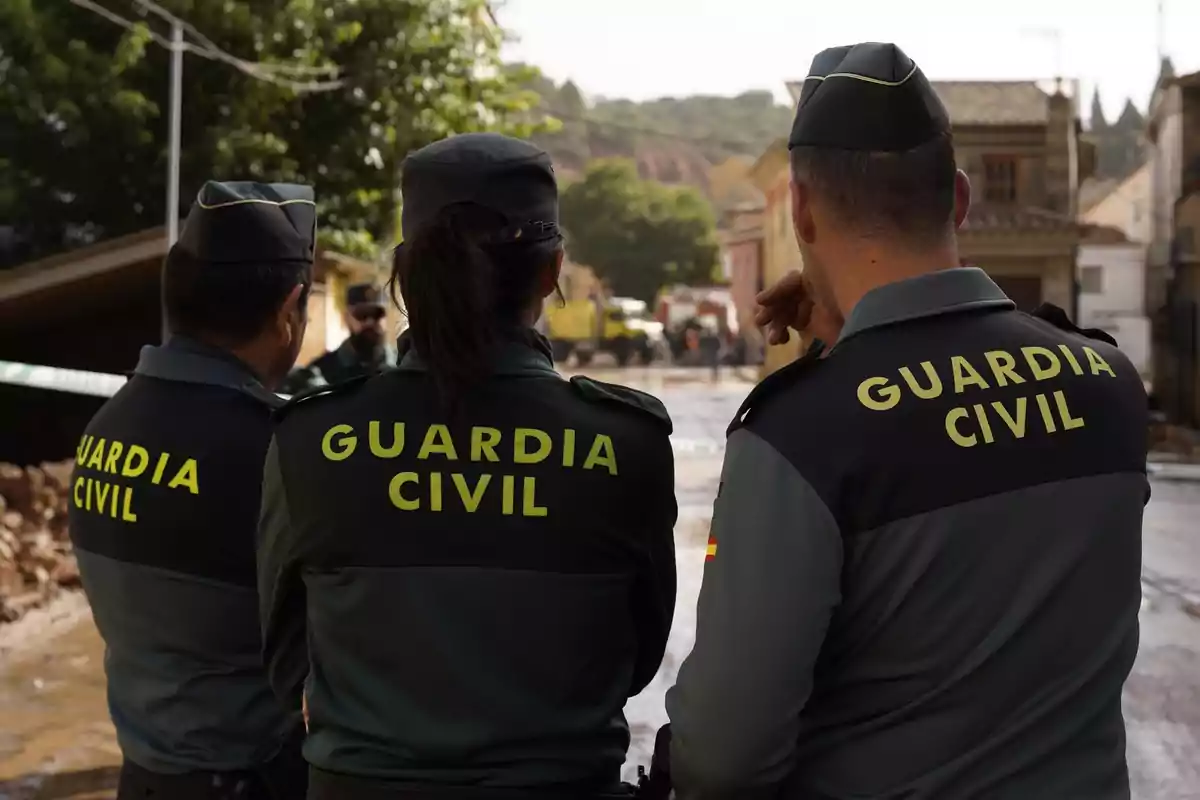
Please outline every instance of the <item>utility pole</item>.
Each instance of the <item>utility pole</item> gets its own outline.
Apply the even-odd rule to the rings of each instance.
[[[183,41],[183,28],[179,20],[174,20],[172,24],[171,41],[169,137],[168,159],[167,194],[166,200],[167,210],[166,228],[168,249],[177,242],[179,230],[179,213],[182,98],[182,78],[184,46]],[[165,308],[160,311],[162,318],[162,338],[164,343],[168,337]]]

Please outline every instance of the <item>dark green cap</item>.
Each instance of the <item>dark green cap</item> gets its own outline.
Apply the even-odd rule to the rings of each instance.
[[[558,187],[550,157],[544,150],[530,142],[494,133],[476,133],[453,136],[434,143],[412,153],[404,161],[402,177],[402,230],[405,239],[432,220],[447,206],[467,202],[487,208],[505,220],[491,238],[495,243],[546,240],[558,237]]]
[[[383,306],[380,290],[373,284],[369,283],[351,284],[346,290],[346,306],[351,307],[362,305],[369,306]]]
[[[826,49],[816,56],[804,81],[789,141],[789,148],[808,147],[879,152],[900,152],[912,149],[950,131],[950,120],[945,107],[916,63],[894,44],[869,42]]]
[[[311,263],[314,258],[316,234],[316,212],[313,187],[303,185],[208,181],[201,189],[186,220],[176,245],[199,261],[215,264],[255,264],[289,262]]]

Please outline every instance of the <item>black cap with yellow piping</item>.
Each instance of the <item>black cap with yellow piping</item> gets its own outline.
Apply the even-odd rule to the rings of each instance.
[[[201,262],[215,264],[256,264],[290,262],[309,263],[313,262],[316,234],[316,212],[313,187],[301,185],[208,181],[201,189],[186,220],[176,246]]]
[[[950,120],[945,107],[916,63],[894,44],[869,42],[826,49],[816,56],[804,81],[789,141],[789,148],[808,147],[879,152],[899,152],[912,149],[950,131]]]

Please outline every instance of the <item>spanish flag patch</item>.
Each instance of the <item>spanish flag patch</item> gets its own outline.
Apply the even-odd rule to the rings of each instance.
[[[715,538],[710,536],[706,550],[706,561],[712,560],[715,556],[717,552],[717,542]]]

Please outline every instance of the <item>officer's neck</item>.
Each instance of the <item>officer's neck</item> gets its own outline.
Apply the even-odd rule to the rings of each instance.
[[[247,343],[235,345],[228,342],[205,340],[206,344],[224,351],[239,361],[250,370],[263,386],[273,391],[278,388],[279,379],[275,377],[277,357],[273,349],[258,340],[253,340]]]
[[[831,287],[842,316],[846,318],[866,294],[879,287],[938,271],[960,266],[957,243],[952,236],[947,241],[923,246],[880,242],[873,242],[857,246],[846,258],[835,261],[837,267],[829,271]]]

